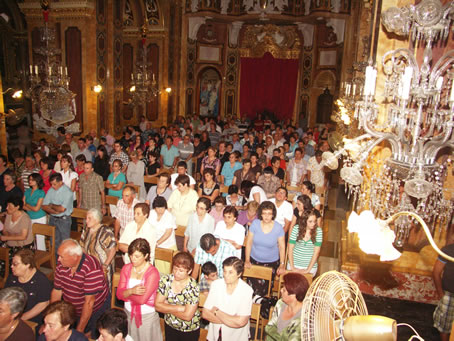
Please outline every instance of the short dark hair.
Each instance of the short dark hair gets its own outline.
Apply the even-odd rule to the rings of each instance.
[[[165,172],[164,173],[160,173],[158,177],[158,178],[165,177],[167,178],[167,185],[169,185],[171,180],[171,175],[169,173]]]
[[[225,207],[223,211],[223,216],[225,216],[227,214],[233,214],[236,220],[237,217],[238,219],[238,210],[233,206],[229,205]]]
[[[86,138],[82,137],[81,137],[77,140],[79,141],[83,141],[82,142],[86,143]]]
[[[6,204],[8,204],[10,203],[16,207],[20,207],[19,208],[21,211],[23,208],[23,200],[20,196],[14,195],[13,196],[8,198],[6,202]]]
[[[303,184],[311,193],[315,193],[315,185],[310,181],[307,180],[303,182]]]
[[[16,177],[15,173],[10,169],[8,168],[3,172],[3,176],[4,176],[8,175],[7,176],[11,177],[13,183],[17,182],[16,181]]]
[[[268,166],[264,168],[263,173],[266,174],[274,174],[273,171],[272,167],[270,166]]]
[[[280,190],[284,190],[286,194],[286,198],[288,195],[288,190],[284,187],[282,186],[276,189],[276,193]]]
[[[321,157],[323,153],[321,150],[316,150],[314,156],[317,157]]]
[[[273,164],[277,161],[281,162],[280,161],[281,159],[277,156],[273,156],[271,159],[271,164]]]
[[[238,186],[234,185],[230,185],[228,188],[228,193],[229,195],[234,194],[239,192]]]
[[[233,256],[226,258],[223,262],[223,269],[228,266],[233,266],[233,267],[237,273],[237,275],[242,276],[242,275],[244,271],[244,262],[240,259],[238,257]]]
[[[295,149],[294,152],[294,153],[298,152],[303,153],[303,152],[302,148],[299,147]]]
[[[65,134],[66,132],[65,128],[62,126],[61,126],[57,128],[57,131],[61,133],[61,134]]]
[[[211,168],[205,168],[203,172],[203,176],[205,176],[205,174],[210,174],[214,179],[215,175],[215,170]]]
[[[87,161],[85,155],[81,154],[77,155],[75,159],[76,161],[85,162]]]
[[[262,220],[262,212],[265,210],[271,210],[273,215],[272,217],[273,221],[276,217],[277,213],[276,206],[270,201],[265,201],[260,204],[258,209],[257,214],[258,219]]]
[[[221,196],[219,196],[215,198],[213,202],[214,205],[218,203],[220,203],[224,205],[226,204],[225,198]]]
[[[289,272],[283,276],[284,286],[290,295],[295,294],[297,301],[302,302],[304,299],[309,287],[309,284],[306,278],[301,274],[293,272]]]
[[[123,310],[115,309],[109,309],[103,313],[97,321],[97,330],[104,329],[113,337],[121,332],[124,339],[128,334],[128,319],[126,314]]]
[[[179,167],[185,167],[183,168],[187,169],[187,163],[184,161],[179,161],[177,165],[177,169]]]
[[[43,316],[46,316],[53,313],[58,313],[60,318],[60,323],[64,326],[70,326],[74,324],[76,320],[76,311],[74,306],[70,303],[66,301],[57,301],[50,304],[44,311]]]
[[[190,179],[188,175],[184,174],[182,175],[178,175],[178,176],[175,181],[175,185],[181,184],[182,186],[186,185],[189,186],[190,184]]]
[[[209,275],[212,273],[217,273],[217,268],[215,264],[210,261],[204,263],[201,269],[201,270],[203,274],[208,276]]]
[[[61,173],[54,173],[50,175],[49,179],[49,183],[54,182],[52,181],[62,182],[63,180]]]
[[[134,207],[134,211],[139,208],[140,208],[143,214],[144,215],[148,217],[149,215],[150,210],[150,206],[148,204],[144,203],[137,203]]]
[[[209,199],[205,197],[201,197],[197,200],[197,204],[199,203],[203,203],[205,206],[208,213],[211,207],[211,203],[210,199]]]
[[[153,209],[158,208],[162,208],[163,206],[166,210],[168,208],[166,199],[164,197],[160,196],[155,196],[157,197],[153,200],[152,207]]]
[[[18,256],[21,260],[21,262],[25,265],[29,265],[30,269],[34,269],[36,268],[35,257],[34,253],[32,250],[28,249],[19,249],[14,255],[14,256]]]
[[[51,168],[51,165],[52,163],[49,157],[43,157],[42,159],[41,157],[40,163],[44,163],[45,164],[50,168]]]
[[[243,165],[247,163],[251,163],[251,160],[248,158],[244,159],[243,159],[242,163]]]
[[[183,267],[189,271],[193,271],[192,270],[194,266],[194,259],[192,255],[188,252],[183,251],[176,254],[173,258],[172,264],[172,268],[176,266],[180,266]]]
[[[150,259],[150,253],[151,251],[150,246],[147,240],[142,238],[138,238],[134,240],[133,240],[129,246],[128,247],[128,254],[130,257],[137,251],[143,254],[143,256],[147,256],[146,259],[148,262]]]
[[[114,159],[116,160],[113,160],[112,165],[115,163],[117,163],[121,169],[123,167],[123,163],[122,160],[118,159]]]
[[[206,252],[208,252],[209,249],[216,245],[216,239],[214,235],[210,233],[207,233],[203,235],[200,240],[200,247]]]

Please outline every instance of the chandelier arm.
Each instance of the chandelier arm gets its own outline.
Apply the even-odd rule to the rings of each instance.
[[[401,216],[407,215],[412,217],[416,219],[421,225],[422,226],[428,240],[431,245],[439,255],[440,255],[444,258],[452,262],[454,262],[454,257],[452,257],[448,255],[439,249],[435,242],[427,225],[421,217],[417,214],[413,212],[407,211],[402,211],[392,215],[391,217],[386,220],[387,225],[395,219]]]
[[[404,48],[400,48],[388,52],[383,55],[382,60],[382,65],[384,70],[386,70],[386,68],[387,58],[391,58],[392,66],[396,65],[395,59],[399,57],[399,55],[405,59],[412,68],[416,79],[420,79],[420,71],[415,57],[409,49]]]
[[[388,140],[391,145],[393,154],[397,151],[398,155],[401,155],[402,151],[402,147],[398,140],[397,141],[396,136],[390,133],[384,132],[380,132],[373,129],[369,126],[369,122],[365,119],[362,116],[361,118],[363,121],[363,125],[364,129],[367,133],[373,137],[380,138],[383,140]]]
[[[451,64],[454,63],[454,50],[449,50],[451,51],[446,52],[437,62],[434,66],[431,72],[430,77],[429,86],[433,86],[444,71],[446,71]]]

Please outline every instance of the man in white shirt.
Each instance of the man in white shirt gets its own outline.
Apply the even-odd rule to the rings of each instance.
[[[287,189],[284,187],[279,187],[275,193],[275,198],[269,200],[274,203],[276,207],[277,211],[275,220],[280,224],[281,224],[283,228],[286,233],[288,232],[293,215],[293,207],[291,203],[287,201],[287,197],[288,193]]]
[[[187,165],[185,161],[179,161],[177,165],[177,173],[173,173],[171,176],[171,184],[170,186],[172,190],[176,190],[177,186],[175,185],[175,181],[178,176],[181,175],[186,175],[189,177],[190,181],[190,189],[194,189],[196,183],[194,178],[187,173]]]

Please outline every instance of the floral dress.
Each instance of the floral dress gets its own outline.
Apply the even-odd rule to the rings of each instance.
[[[186,287],[179,293],[174,293],[171,286],[175,276],[171,274],[161,277],[159,284],[158,292],[165,297],[169,304],[188,305],[186,304],[194,305],[198,305],[199,299],[199,285],[192,277]],[[172,328],[182,332],[189,332],[194,331],[200,328],[201,315],[199,309],[197,309],[193,317],[190,321],[186,321],[168,313],[164,315],[164,320],[166,324]]]

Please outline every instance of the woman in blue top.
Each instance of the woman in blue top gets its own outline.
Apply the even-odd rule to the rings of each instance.
[[[43,189],[44,183],[42,176],[38,173],[32,173],[28,178],[29,183],[30,187],[25,191],[24,198],[24,204],[23,209],[26,211],[30,218],[32,223],[40,223],[45,224],[47,221],[46,212],[41,208],[45,195],[45,193]]]
[[[249,229],[246,242],[245,263],[245,267],[249,268],[254,264],[273,268],[272,282],[274,282],[275,275],[282,275],[285,271],[284,265],[285,255],[285,233],[282,226],[275,221],[277,211],[275,205],[269,201],[265,201],[259,205],[257,213],[258,219],[254,220]],[[267,281],[252,278],[247,280],[254,290],[254,295],[266,296],[268,285]]]
[[[242,164],[236,160],[242,155],[237,151],[234,152],[229,155],[229,162],[224,163],[221,173],[221,184],[222,182],[225,186],[229,186],[232,184],[234,176],[235,171],[242,169]]]
[[[108,195],[118,197],[120,200],[122,197],[122,192],[124,185],[125,187],[126,179],[125,174],[121,172],[123,165],[122,160],[117,159],[112,162],[112,168],[113,172],[109,175],[107,180],[105,186],[108,190]]]

